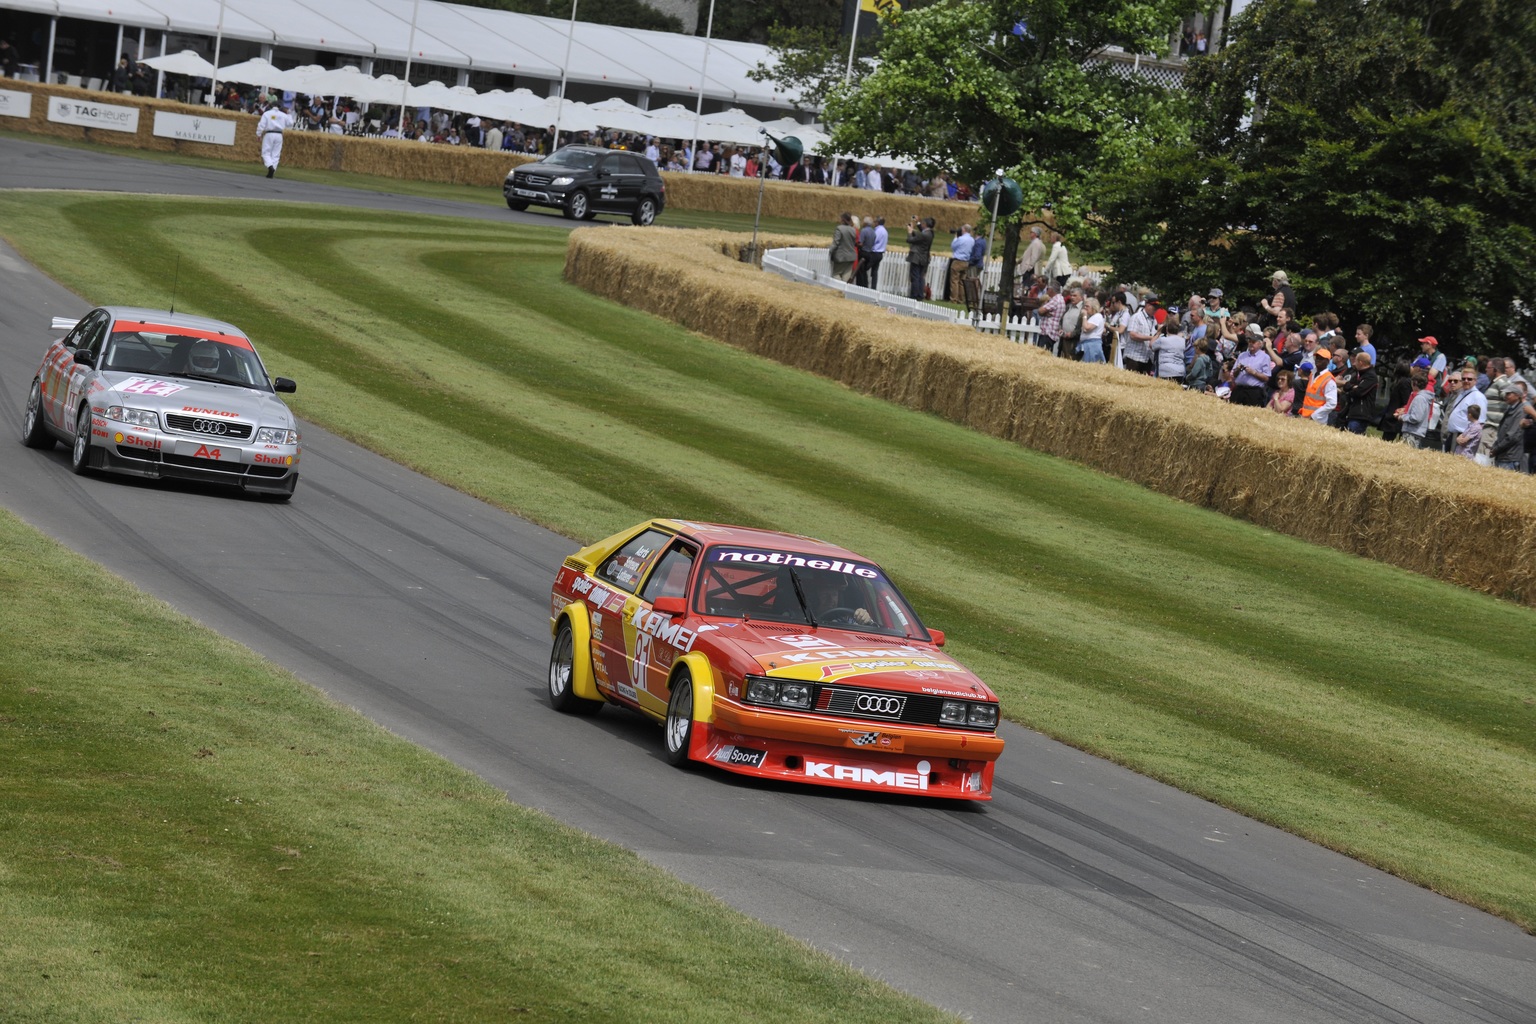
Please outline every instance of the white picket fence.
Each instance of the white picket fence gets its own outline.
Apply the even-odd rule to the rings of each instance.
[[[891,251],[886,253],[879,270],[877,288],[865,288],[833,278],[828,251],[821,248],[785,248],[765,251],[762,268],[792,280],[814,284],[841,292],[847,299],[866,303],[924,319],[962,324],[985,333],[1005,334],[1012,341],[1039,344],[1040,329],[1033,314],[1009,318],[1005,329],[1000,314],[980,315],[938,304],[909,298],[910,276],[905,252]],[[925,281],[932,294],[943,294],[951,258],[935,255],[928,266]],[[984,288],[997,283],[1001,273],[1001,259],[989,259],[982,278]]]

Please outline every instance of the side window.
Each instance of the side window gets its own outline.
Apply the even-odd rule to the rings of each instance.
[[[622,590],[633,593],[643,578],[646,571],[666,547],[672,538],[669,534],[649,528],[629,541],[599,566],[597,575],[605,581]]]
[[[88,324],[77,345],[76,352],[88,351],[95,356],[100,355],[107,333],[109,319],[104,313],[97,316]]]
[[[640,595],[643,600],[650,603],[661,597],[682,597],[686,595],[687,582],[696,554],[692,548],[679,543],[669,548],[659,561],[647,580]]]
[[[62,340],[63,347],[73,350],[77,350],[87,343],[94,330],[102,324],[105,315],[100,312],[94,310],[80,320],[76,325]]]
[[[624,174],[639,175],[644,174],[643,169],[640,163],[633,155],[623,154],[616,158],[619,162],[617,170]]]

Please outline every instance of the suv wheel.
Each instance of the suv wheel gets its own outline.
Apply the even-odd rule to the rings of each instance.
[[[514,211],[521,212],[528,209],[529,204],[526,200],[510,198],[505,199],[509,209]]]
[[[639,226],[649,226],[655,221],[657,210],[656,200],[650,196],[642,196],[632,216],[632,223]]]
[[[592,214],[589,197],[585,191],[576,191],[569,196],[564,212],[567,219],[583,220],[591,218]]]

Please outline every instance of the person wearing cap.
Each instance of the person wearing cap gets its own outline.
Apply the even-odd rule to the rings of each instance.
[[[1486,412],[1485,427],[1481,448],[1481,454],[1491,456],[1491,449],[1494,437],[1505,412],[1506,404],[1504,398],[1506,387],[1513,382],[1518,387],[1523,385],[1524,381],[1517,371],[1513,360],[1500,357],[1495,357],[1489,361],[1488,372],[1493,379],[1486,390],[1488,405]]]
[[[1155,316],[1158,297],[1155,293],[1149,292],[1143,298],[1141,307],[1130,319],[1125,338],[1122,342],[1122,361],[1125,369],[1138,374],[1150,373],[1152,356],[1150,345],[1160,330]]]
[[[1504,385],[1505,412],[1495,436],[1490,453],[1497,468],[1524,472],[1526,468],[1526,448],[1525,443],[1526,421],[1528,417],[1536,418],[1536,410],[1532,409],[1524,390],[1514,382]]]
[[[1323,425],[1330,424],[1332,414],[1338,403],[1338,391],[1336,378],[1328,361],[1333,357],[1329,350],[1320,348],[1315,354],[1318,368],[1307,386],[1300,415]]]
[[[1432,383],[1441,379],[1446,368],[1446,356],[1439,351],[1439,342],[1433,335],[1418,338],[1423,356],[1430,361],[1430,379]]]
[[[257,123],[256,130],[261,150],[261,159],[267,169],[266,178],[273,178],[281,158],[284,131],[293,127],[295,118],[290,113],[281,107],[273,96]]]
[[[1288,307],[1294,311],[1296,304],[1296,298],[1285,271],[1277,269],[1272,275],[1270,286],[1270,296],[1260,301],[1261,309],[1271,318],[1277,317],[1281,309]]]
[[[1265,338],[1262,331],[1255,332],[1256,325],[1251,325],[1247,335],[1248,349],[1236,357],[1236,370],[1232,398],[1233,404],[1261,408],[1265,406],[1267,399],[1267,391],[1275,366],[1274,360],[1264,349]]]
[[[1224,294],[1222,288],[1214,287],[1208,290],[1205,303],[1208,318],[1213,321],[1218,321],[1226,318],[1231,315],[1224,303]]]

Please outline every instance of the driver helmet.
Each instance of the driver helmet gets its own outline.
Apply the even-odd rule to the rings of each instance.
[[[195,343],[189,355],[189,364],[194,371],[201,373],[216,373],[220,365],[220,356],[217,343],[207,339],[202,339]]]

